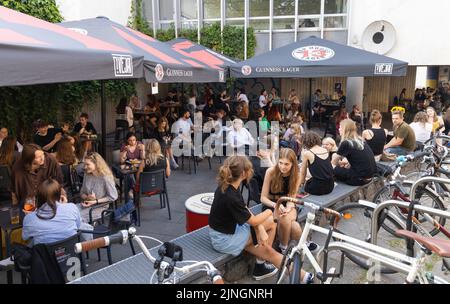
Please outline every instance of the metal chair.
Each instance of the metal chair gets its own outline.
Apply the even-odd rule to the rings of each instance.
[[[109,209],[102,211],[101,218],[95,223],[93,223],[91,208],[90,213],[90,221],[93,225],[94,229],[92,230],[80,230],[80,232],[85,233],[92,234],[96,238],[103,237],[114,233],[122,229],[128,229],[131,225],[131,221],[121,220],[116,222],[114,218],[115,214],[114,209]],[[111,249],[111,244],[101,249],[107,249],[107,254],[109,266],[113,263]],[[129,242],[131,249],[133,255],[135,255],[135,251],[131,238]],[[100,248],[97,251],[98,261],[101,261],[101,257]],[[89,255],[86,256],[89,258]]]
[[[165,170],[159,170],[151,172],[141,172],[140,177],[139,192],[138,190],[135,196],[136,198],[137,212],[137,225],[140,226],[141,215],[140,214],[141,197],[150,197],[155,195],[159,195],[161,208],[165,207],[167,202],[167,207],[169,216],[169,220],[171,220],[171,216],[170,207],[167,189],[166,181]]]

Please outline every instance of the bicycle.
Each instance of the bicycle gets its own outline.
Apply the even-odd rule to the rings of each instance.
[[[424,148],[424,150],[410,155],[398,157],[395,165],[395,169],[392,175],[390,175],[384,185],[374,196],[372,201],[377,204],[387,200],[398,200],[408,202],[410,202],[410,192],[413,181],[409,180],[408,176],[402,175],[400,172],[402,167],[408,162],[423,158],[422,163],[426,162],[435,163],[435,158],[438,157],[433,150],[433,146],[428,146]],[[417,190],[416,197],[421,205],[429,206],[436,209],[446,210],[443,197],[438,192],[435,185],[425,184]],[[399,227],[395,224],[391,225],[393,221],[388,217],[387,221],[381,221],[382,227],[391,234],[395,236],[396,231]],[[406,218],[407,210],[403,208],[393,208],[401,217]],[[433,236],[440,232],[431,221],[433,225],[429,228],[429,233]],[[440,218],[436,220],[441,226],[445,226],[446,218]],[[418,220],[422,223],[428,222],[422,215]],[[347,205],[345,209],[358,208],[358,205],[352,206]]]
[[[137,242],[144,255],[154,266],[155,271],[152,275],[150,282],[152,284],[156,275],[158,284],[174,284],[179,283],[181,275],[190,274],[200,271],[206,271],[208,277],[213,284],[224,284],[222,277],[213,264],[207,261],[183,261],[183,252],[182,247],[170,242],[163,243],[157,239],[147,236],[137,236],[135,227],[131,227],[127,230],[122,230],[112,235],[99,238],[88,241],[80,242],[75,244],[75,252],[80,253],[114,244],[126,244],[129,238]],[[162,244],[158,250],[158,258],[154,258],[142,240],[147,239],[155,241]],[[177,263],[193,263],[182,267],[177,267]],[[164,260],[166,258],[172,259],[170,262]]]
[[[428,227],[424,227],[424,223],[418,220],[418,214],[435,228],[436,232],[440,232],[450,240],[450,232],[430,215],[445,219],[448,215],[445,210],[431,208],[409,202],[389,200],[389,202],[396,202],[387,206],[384,202],[378,204],[371,202],[361,200],[357,203],[354,203],[342,206],[335,210],[344,216],[341,218],[332,218],[329,223],[338,231],[344,234],[351,235],[362,240],[375,244],[379,239],[380,227],[389,227],[396,230],[402,229],[418,231],[422,235],[426,237],[432,237],[429,231]],[[433,180],[440,183],[450,183],[450,180],[441,179],[434,177],[429,177],[426,179],[421,179],[412,185],[412,189],[415,194],[417,188],[421,183]],[[367,260],[354,255],[348,255],[349,259],[356,264],[363,268],[368,269],[370,266]],[[414,255],[413,244],[407,243],[406,253],[409,257]],[[383,237],[384,247],[388,246],[392,246],[391,241],[385,234]],[[450,260],[443,258],[443,266],[450,270]],[[394,273],[394,270],[387,268],[382,268],[381,273]],[[405,214],[400,214],[392,210],[405,210]],[[415,196],[411,195],[411,201],[415,202]],[[390,206],[394,206],[392,209],[386,208]],[[411,211],[414,208],[415,214]],[[404,250],[404,248],[399,249]]]
[[[403,230],[398,231],[399,235],[415,239],[423,245],[422,250],[414,258],[349,236],[338,232],[334,230],[333,225],[328,229],[318,226],[314,224],[317,210],[341,219],[344,215],[334,210],[321,207],[311,203],[305,202],[295,198],[285,197],[281,197],[277,202],[275,208],[278,208],[282,202],[287,201],[300,205],[304,205],[309,207],[313,210],[307,214],[307,218],[302,235],[297,244],[290,244],[283,258],[282,265],[277,278],[277,283],[281,284],[288,275],[290,283],[300,283],[300,271],[305,256],[312,265],[316,273],[316,277],[323,283],[330,283],[333,278],[339,277],[343,274],[344,258],[350,254],[357,255],[385,265],[399,272],[406,274],[405,283],[437,283],[448,284],[448,282],[441,278],[425,271],[425,257],[433,252],[436,252],[446,257],[450,257],[450,240],[446,248],[442,248],[437,244],[433,238],[426,238],[418,239],[419,235]],[[306,245],[306,241],[309,235],[313,231],[326,235],[327,237],[324,247],[321,253],[323,256],[323,267],[321,267]],[[336,268],[331,268],[328,272],[328,256],[329,252],[338,249],[341,253],[339,272],[335,273]],[[337,240],[331,243],[331,239]],[[423,208],[427,207],[419,206]]]

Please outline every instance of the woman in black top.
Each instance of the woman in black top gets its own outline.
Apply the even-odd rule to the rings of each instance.
[[[136,177],[136,185],[139,185],[140,179],[140,174],[143,172],[151,172],[161,170],[165,170],[166,177],[169,177],[171,173],[169,163],[166,157],[162,154],[160,145],[156,139],[150,139],[146,144],[144,149],[145,153],[145,157],[143,161],[141,161]]]
[[[166,117],[160,117],[157,122],[157,125],[154,132],[155,132],[155,136],[159,143],[162,149],[163,153],[169,160],[173,169],[177,169],[179,167],[175,159],[174,160],[173,151],[171,145],[171,136],[168,121]]]
[[[331,164],[331,160],[329,156],[329,152],[325,148],[321,147],[322,142],[320,137],[317,133],[308,131],[303,135],[303,146],[307,149],[302,154],[302,164],[300,172],[300,185],[305,184],[304,191],[313,195],[323,195],[331,193],[334,187],[333,168]],[[308,168],[310,173],[311,178],[306,181],[306,177]]]
[[[446,110],[444,118],[444,127],[445,125],[444,135],[450,135],[450,107]]]
[[[253,277],[258,280],[274,275],[281,266],[282,259],[282,255],[274,250],[272,246],[276,231],[276,225],[273,220],[272,211],[268,210],[264,211],[257,215],[253,215],[246,206],[240,190],[240,186],[243,181],[249,181],[253,173],[251,162],[244,156],[231,156],[225,160],[224,164],[220,167],[217,179],[219,185],[214,194],[214,198],[209,217],[209,235],[214,249],[220,252],[237,256],[244,250],[256,256],[258,261],[253,273]],[[266,261],[272,263],[272,265],[264,262]]]
[[[372,110],[370,119],[371,123],[371,128],[363,131],[362,136],[372,150],[376,161],[380,160],[382,154],[384,149],[384,145],[386,144],[387,136],[387,130],[382,128],[381,129],[382,117],[381,113],[377,110]]]
[[[341,121],[341,130],[340,128],[341,142],[338,151],[333,157],[332,163],[334,167],[334,174],[337,179],[347,184],[357,186],[364,185],[371,181],[376,171],[376,165],[373,152],[366,142],[357,134],[357,128],[355,122],[349,119]],[[345,157],[348,161],[348,162],[344,160]]]

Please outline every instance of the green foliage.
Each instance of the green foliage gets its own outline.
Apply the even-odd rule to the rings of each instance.
[[[21,12],[53,23],[62,22],[63,19],[54,0],[0,0],[0,5],[16,10]]]
[[[223,31],[223,54],[235,58],[243,60],[244,58],[245,45],[244,28],[229,25],[225,25]],[[256,45],[256,39],[253,28],[249,27],[247,30],[247,58],[253,57]]]
[[[163,42],[171,40],[175,38],[175,29],[174,27],[170,27],[170,28],[166,30],[158,29],[156,35],[156,39]]]
[[[203,27],[201,31],[200,43],[205,46],[208,47],[217,52],[221,52],[222,51],[222,47],[221,30],[220,22],[217,22],[213,24],[212,25]]]
[[[143,5],[142,0],[133,0],[131,6],[131,12],[130,16],[128,20],[128,26],[131,28],[150,36],[153,36],[153,31],[150,27],[143,13]]]
[[[183,29],[178,32],[178,37],[182,37],[190,40],[194,42],[197,42],[198,38],[198,33],[197,29]]]

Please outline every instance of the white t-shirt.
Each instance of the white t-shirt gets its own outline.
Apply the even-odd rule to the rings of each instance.
[[[238,131],[237,131],[233,129],[227,134],[227,143],[234,147],[237,147],[245,145],[253,145],[254,141],[254,139],[250,133],[246,128],[243,128]],[[235,137],[236,139],[236,144],[235,141]]]
[[[415,134],[416,140],[417,141],[423,143],[428,140],[431,136],[432,128],[432,124],[430,123],[426,123],[424,128],[423,124],[418,122],[414,122],[410,124],[410,126],[413,130]]]
[[[133,127],[134,119],[133,113],[131,107],[127,106],[125,109],[126,119],[130,128],[132,125]]]
[[[179,134],[181,129],[183,136],[188,137],[190,138],[191,130],[191,126],[193,126],[192,120],[190,118],[187,120],[182,119],[184,118],[179,118],[172,126],[172,133]]]
[[[246,94],[241,93],[238,98],[240,101],[245,101],[248,105],[249,101]]]
[[[265,106],[266,106],[267,100],[266,102],[266,97],[264,95],[260,95],[259,100],[259,104],[261,108]]]

